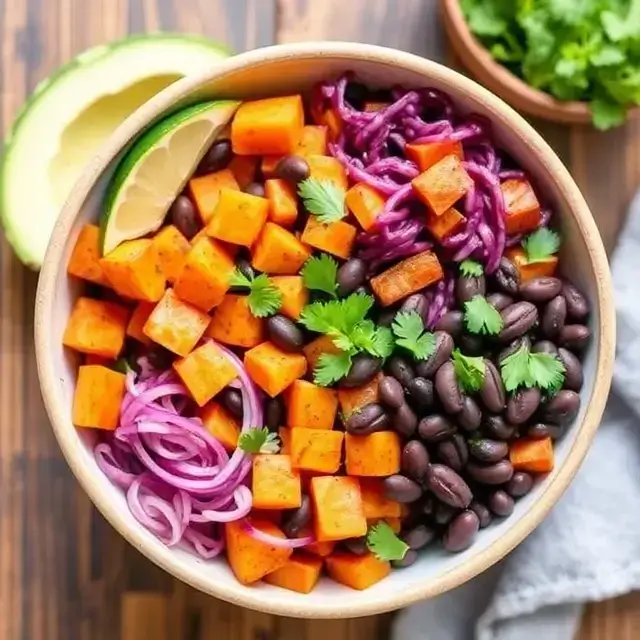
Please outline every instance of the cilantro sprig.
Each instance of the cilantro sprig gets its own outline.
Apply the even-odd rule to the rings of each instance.
[[[474,260],[466,259],[461,262],[459,266],[460,273],[464,276],[469,277],[478,277],[483,275],[484,271],[482,264]]]
[[[434,334],[425,330],[424,322],[418,313],[414,312],[401,312],[396,315],[391,328],[394,335],[396,344],[410,351],[415,358],[419,360],[424,360],[430,357],[434,353],[436,343]]]
[[[462,354],[459,349],[454,349],[452,356],[454,369],[458,383],[463,390],[468,393],[474,392],[480,389],[484,381],[485,371],[485,363],[483,357],[473,357]]]
[[[468,331],[475,334],[486,335],[497,335],[502,330],[504,323],[502,317],[495,307],[488,302],[484,296],[480,295],[476,295],[464,304],[464,319]]]
[[[337,354],[332,354],[324,353],[320,355],[314,370],[314,382],[320,386],[328,386],[342,379],[349,373],[352,363],[352,354],[349,352],[341,352]]]
[[[256,317],[262,318],[276,313],[280,308],[282,304],[282,295],[281,293],[266,274],[261,274],[257,276],[248,277],[237,268],[233,273],[229,281],[231,286],[246,288],[249,292],[247,298],[250,311]]]
[[[561,242],[560,235],[556,232],[545,227],[541,227],[523,239],[522,244],[529,263],[542,261],[553,255],[559,250]]]
[[[502,377],[505,387],[508,392],[514,391],[520,387],[535,387],[551,392],[559,390],[564,382],[565,369],[563,364],[555,355],[546,353],[532,353],[524,343],[517,351],[503,359],[500,364]]]
[[[393,561],[402,560],[409,549],[409,545],[399,538],[387,523],[382,521],[372,526],[367,533],[366,543],[368,548],[375,556],[379,561]]]
[[[330,256],[326,254],[319,254],[321,255],[311,257],[304,265],[301,271],[304,284],[307,289],[324,292],[335,298],[337,295],[337,290],[338,286],[337,281],[338,263]]]
[[[270,432],[266,426],[262,428],[255,428],[249,429],[240,435],[237,446],[245,452],[252,454],[277,454],[280,450],[280,442],[278,436],[274,433]]]
[[[329,224],[338,221],[346,216],[346,192],[331,181],[327,180],[321,180],[311,177],[300,182],[298,186],[298,195],[300,196],[307,211],[317,217],[318,221],[325,224]]]

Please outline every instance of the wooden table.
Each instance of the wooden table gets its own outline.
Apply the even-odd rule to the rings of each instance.
[[[0,640],[323,640],[368,640],[387,637],[389,616],[351,621],[307,622],[252,613],[208,598],[175,581],[140,556],[109,527],[79,489],[64,462],[52,434],[40,398],[33,348],[33,304],[37,275],[22,268],[4,241],[0,249],[0,347],[2,355],[0,388]],[[274,43],[316,39],[358,40],[392,46],[446,61],[442,32],[436,14],[435,0],[0,0],[0,40],[2,44],[2,121],[5,132],[26,95],[53,69],[84,48],[135,32],[163,29],[201,32],[240,51]],[[612,247],[630,197],[640,180],[640,122],[605,135],[585,129],[540,124],[540,128],[568,164],[589,201],[608,247]],[[640,596],[629,596],[589,608],[579,637],[584,640],[629,640],[637,636]]]

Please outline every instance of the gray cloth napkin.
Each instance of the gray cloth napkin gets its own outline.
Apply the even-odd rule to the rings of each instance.
[[[569,640],[575,635],[585,603],[606,599],[640,588],[640,400],[640,208],[640,191],[632,203],[629,217],[612,262],[617,318],[618,343],[613,388],[602,423],[589,453],[570,487],[543,523],[502,562],[466,585],[435,599],[410,607],[397,617],[393,632],[393,640]]]

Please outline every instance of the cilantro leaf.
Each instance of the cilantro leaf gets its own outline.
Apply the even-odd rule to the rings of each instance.
[[[417,360],[424,360],[430,357],[433,353],[435,349],[435,337],[433,333],[425,331],[424,321],[416,311],[411,312],[403,312],[397,313],[392,324],[392,328],[393,333],[396,337],[396,344],[410,351]]]
[[[302,199],[304,205],[308,212],[316,216],[319,222],[329,224],[338,221],[346,216],[346,206],[345,204],[346,192],[329,180],[319,180],[315,178],[308,178],[299,183],[298,188],[298,194]]]
[[[461,262],[459,266],[460,273],[464,276],[469,277],[479,277],[483,275],[484,271],[482,264],[474,260],[466,259]]]
[[[541,227],[523,239],[522,244],[526,254],[529,263],[546,260],[546,259],[557,252],[560,246],[561,242],[559,234],[545,227]]]
[[[238,447],[247,453],[254,454],[272,454],[277,453],[280,449],[280,444],[278,436],[274,433],[270,432],[267,427],[261,428],[251,428],[241,434],[238,440]]]
[[[544,390],[555,391],[561,388],[564,382],[565,367],[555,355],[543,353],[531,353],[526,345],[522,345],[517,351],[502,360],[500,364],[502,377],[505,387],[508,392],[514,391],[520,387],[532,387],[536,386]]]
[[[464,391],[470,393],[479,390],[484,381],[485,371],[485,365],[483,357],[473,357],[462,354],[459,349],[455,349],[452,356],[456,375],[459,384]]]
[[[319,254],[321,255],[311,257],[304,265],[301,271],[304,284],[307,289],[324,292],[335,298],[337,290],[337,278],[338,264],[332,257],[326,254]]]
[[[504,323],[500,314],[496,308],[488,302],[484,296],[480,295],[476,295],[464,304],[464,317],[467,329],[470,333],[485,335],[496,335],[502,330]]]
[[[594,126],[599,130],[604,131],[619,126],[624,123],[627,110],[625,106],[617,103],[612,100],[597,98],[588,103],[591,111]]]
[[[230,285],[249,289],[247,300],[251,313],[256,317],[262,318],[276,313],[280,308],[282,304],[282,294],[272,281],[266,274],[262,274],[249,278],[242,273],[238,268],[232,274],[229,281]]]
[[[531,374],[529,368],[529,351],[524,344],[517,351],[503,359],[500,363],[501,371],[501,375],[507,392],[514,391],[521,386],[529,387],[533,385]]]
[[[376,329],[374,336],[371,353],[381,358],[386,358],[390,356],[393,351],[395,343],[391,328],[380,326]]]
[[[395,534],[389,525],[385,522],[378,522],[369,529],[366,540],[368,549],[375,555],[378,560],[387,561],[402,560],[409,549],[409,546]]]
[[[328,386],[344,378],[349,372],[352,362],[352,357],[351,353],[346,351],[338,354],[333,354],[325,353],[321,354],[314,370],[314,383],[320,386]]]

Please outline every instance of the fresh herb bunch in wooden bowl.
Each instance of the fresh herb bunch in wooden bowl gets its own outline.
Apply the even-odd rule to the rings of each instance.
[[[631,111],[640,104],[640,0],[443,0],[445,23],[452,45],[461,60],[481,82],[523,112],[554,121],[573,123],[592,123],[597,129],[606,130],[623,124]]]

